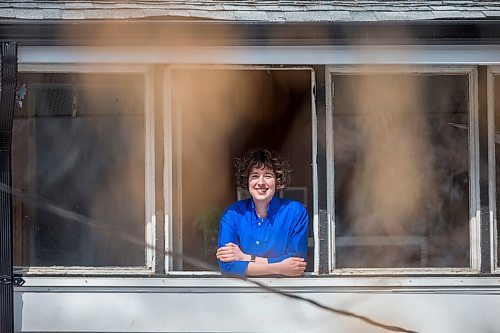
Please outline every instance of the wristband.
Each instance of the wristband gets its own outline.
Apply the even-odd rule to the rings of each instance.
[[[255,262],[256,256],[255,255],[251,255],[250,262]]]

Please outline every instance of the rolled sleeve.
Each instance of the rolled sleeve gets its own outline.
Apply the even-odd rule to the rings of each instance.
[[[222,217],[220,221],[219,235],[218,244],[218,248],[225,246],[225,244],[229,243],[233,243],[240,246],[240,242],[236,230],[234,223],[234,218],[231,213],[231,211],[226,211]],[[222,274],[226,275],[241,276],[245,276],[245,275],[249,262],[245,261],[221,262],[223,261],[218,260],[219,268]]]
[[[245,276],[248,266],[249,262],[247,261],[241,261],[225,262],[217,261],[219,262],[219,266],[221,273],[225,275],[240,276]]]

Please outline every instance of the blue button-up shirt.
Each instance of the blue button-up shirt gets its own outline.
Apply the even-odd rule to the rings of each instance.
[[[218,244],[219,248],[231,242],[239,246],[243,253],[267,258],[269,263],[276,263],[290,257],[299,257],[306,258],[308,238],[308,214],[306,210],[299,202],[287,199],[282,199],[275,195],[269,204],[267,217],[263,219],[258,216],[252,199],[237,201],[228,207],[221,218]],[[222,273],[241,276],[245,275],[249,262],[245,261],[221,262],[219,259],[219,266]]]

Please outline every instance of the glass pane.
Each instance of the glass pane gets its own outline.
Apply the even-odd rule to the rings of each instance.
[[[173,92],[174,168],[173,201],[175,222],[174,235],[174,245],[177,251],[217,266],[215,255],[220,215],[223,209],[239,198],[233,177],[233,158],[253,149],[264,147],[278,151],[290,164],[293,170],[291,188],[282,195],[301,200],[308,210],[312,221],[311,114],[311,72],[306,71],[217,70],[176,70],[173,74]],[[177,259],[174,264],[175,270],[201,270]],[[308,268],[312,269],[313,249],[309,248]],[[240,193],[239,197],[243,197],[246,193]]]
[[[334,169],[336,246],[336,268],[469,267],[469,191],[468,134],[468,81],[466,75],[394,74],[369,75],[336,75],[332,76],[333,88]]]
[[[498,226],[498,218],[500,211],[500,76],[496,75],[494,78],[494,101],[495,123],[495,142],[496,178],[496,214],[497,228],[497,232],[500,232],[500,228]],[[500,266],[500,246],[497,241],[497,266]],[[497,239],[500,239],[500,237],[497,236]]]
[[[53,213],[46,204],[35,205],[21,198],[14,198],[15,265],[27,266],[145,266],[145,186],[144,76],[136,74],[82,74],[62,73],[52,74],[20,73],[18,79],[19,91],[26,88],[27,93],[23,100],[21,96],[16,106],[13,130],[13,187],[26,193],[27,197],[80,214],[89,219],[73,220],[63,213]]]

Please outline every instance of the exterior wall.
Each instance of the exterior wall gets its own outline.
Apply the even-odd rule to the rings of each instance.
[[[355,319],[328,312],[305,302],[269,293],[247,282],[214,277],[210,278],[143,278],[122,279],[118,278],[28,278],[25,287],[17,288],[15,296],[16,331],[21,332],[267,332],[381,332],[385,331]],[[305,279],[258,279],[263,283],[306,298],[312,299],[325,305],[354,312],[385,324],[396,325],[416,332],[497,332],[497,310],[500,305],[500,278],[313,278]]]

